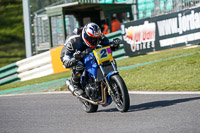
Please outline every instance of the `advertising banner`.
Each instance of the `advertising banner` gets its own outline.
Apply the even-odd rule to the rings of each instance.
[[[189,9],[178,12],[173,13],[145,19],[134,21],[129,22],[122,25],[122,31],[125,51],[127,56],[132,56],[144,54],[155,51],[177,47],[184,46],[188,44],[191,44],[200,42],[200,7],[197,8]]]

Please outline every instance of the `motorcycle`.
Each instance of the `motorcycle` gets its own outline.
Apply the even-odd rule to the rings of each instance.
[[[69,90],[75,96],[79,99],[83,106],[83,109],[88,113],[95,112],[98,110],[98,106],[101,105],[104,107],[110,105],[113,100],[119,112],[127,112],[129,108],[130,104],[129,96],[127,88],[117,69],[116,61],[113,59],[111,50],[110,46],[105,46],[107,47],[99,47],[93,48],[93,51],[89,52],[82,51],[83,60],[85,65],[85,69],[82,75],[81,76],[81,84],[84,91],[85,92],[81,95],[77,94],[73,86],[70,81],[71,80],[66,80],[66,85]]]

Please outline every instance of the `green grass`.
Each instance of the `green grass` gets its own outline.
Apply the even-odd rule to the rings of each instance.
[[[188,56],[172,59],[151,64],[135,68],[120,71],[120,75],[122,76],[126,83],[129,90],[143,90],[166,91],[172,90],[177,91],[185,90],[194,91],[200,91],[200,54],[196,54]],[[153,54],[144,55],[125,59],[117,61],[118,67],[131,65],[141,63],[152,61],[165,58],[196,52],[200,51],[200,47],[189,49],[173,49],[157,52]],[[53,80],[72,76],[71,75],[71,71],[67,72],[56,74],[40,78],[22,82],[18,82],[6,85],[0,86],[0,90],[3,90],[22,86],[34,84]],[[62,87],[57,90],[66,90],[65,86]]]
[[[152,91],[200,91],[200,54],[197,54],[184,57],[169,60],[151,64],[131,69],[127,70],[124,70],[120,72],[121,75],[125,81],[129,90]]]
[[[182,48],[171,49],[167,50],[161,51],[150,53],[146,55],[143,55],[129,58],[125,60],[121,60],[117,61],[118,66],[126,66],[136,64],[152,61],[156,60],[170,57],[177,56],[189,53],[191,53],[195,52],[200,51],[200,47],[188,49],[183,49],[184,47]]]
[[[47,76],[43,77],[30,80],[26,81],[21,81],[13,83],[0,86],[0,90],[5,90],[18,87],[30,85],[34,84],[41,83],[49,81],[63,78],[68,77],[72,76],[71,75],[71,71],[69,71],[65,72],[56,74],[54,74]]]

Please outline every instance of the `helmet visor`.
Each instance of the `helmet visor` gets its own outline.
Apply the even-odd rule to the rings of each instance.
[[[84,35],[84,37],[85,39],[89,45],[94,46],[98,45],[100,37],[101,36],[97,37],[92,37],[88,35],[87,34],[86,32]]]

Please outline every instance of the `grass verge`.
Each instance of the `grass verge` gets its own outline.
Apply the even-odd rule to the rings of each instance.
[[[151,91],[200,91],[200,54],[189,55],[191,56],[182,57],[178,58],[159,62],[143,66],[127,70],[120,71],[120,74],[123,78],[124,79],[129,90]]]
[[[71,71],[69,71],[65,72],[56,74],[54,74],[47,76],[43,77],[30,80],[26,81],[21,81],[13,83],[0,86],[0,91],[3,90],[5,90],[13,88],[25,86],[35,84],[41,83],[54,80],[63,78],[68,77],[72,76],[71,75]]]
[[[120,75],[122,76],[126,83],[129,90],[142,90],[163,91],[169,91],[167,90],[179,91],[183,90],[194,91],[200,90],[200,82],[198,82],[200,79],[200,54],[197,54],[188,56],[155,63],[139,67],[120,71]],[[158,52],[151,54],[134,57],[129,58],[117,61],[118,67],[126,66],[141,63],[152,61],[165,58],[181,55],[200,51],[200,47],[195,48],[187,49],[180,48],[178,49],[172,49]],[[40,83],[71,76],[71,71],[67,72],[47,76],[40,78],[27,81],[13,83],[8,85],[0,86],[0,90],[4,90],[17,87],[34,84]],[[66,90],[66,86],[64,86],[56,90]]]

